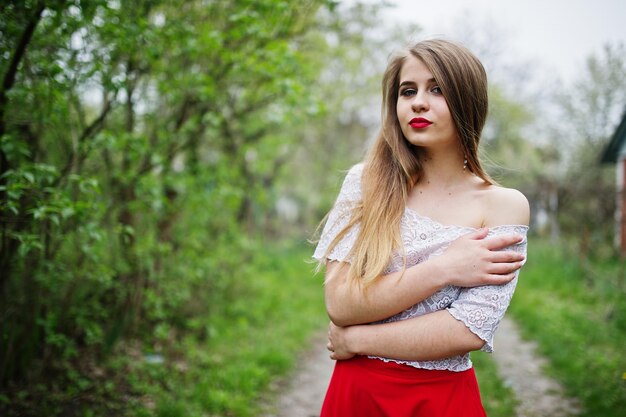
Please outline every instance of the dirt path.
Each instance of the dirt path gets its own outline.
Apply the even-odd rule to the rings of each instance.
[[[496,350],[493,355],[499,368],[502,377],[512,388],[520,402],[517,412],[517,417],[568,417],[577,415],[578,406],[575,401],[565,398],[563,390],[557,383],[542,372],[545,360],[536,355],[536,348],[534,344],[521,339],[516,324],[506,317],[501,323],[495,339]],[[335,363],[329,359],[326,347],[326,332],[323,331],[314,338],[311,344],[314,348],[304,355],[298,367],[289,380],[277,382],[274,391],[279,393],[276,403],[268,408],[273,409],[265,413],[264,417],[318,417],[321,405]]]
[[[520,403],[517,412],[519,417],[569,417],[578,414],[579,407],[576,401],[565,397],[563,389],[558,383],[544,374],[542,368],[546,365],[546,360],[536,354],[536,343],[522,340],[515,322],[505,317],[501,323],[495,337],[493,357],[498,365],[500,375],[511,387],[515,393]]]

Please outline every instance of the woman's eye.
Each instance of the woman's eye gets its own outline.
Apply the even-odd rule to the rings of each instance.
[[[440,87],[438,86],[436,86],[432,88],[431,91],[432,92],[436,94],[442,94],[442,91]]]
[[[415,95],[418,92],[414,89],[406,89],[402,91],[401,90],[401,95],[406,97]]]

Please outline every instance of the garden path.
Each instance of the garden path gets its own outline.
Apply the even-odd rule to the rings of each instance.
[[[513,320],[506,318],[501,322],[495,337],[493,357],[497,363],[500,375],[513,390],[519,402],[517,410],[518,417],[565,417],[574,416],[579,413],[579,404],[573,399],[567,398],[562,387],[553,379],[543,373],[547,360],[536,353],[537,348],[534,342],[523,340],[520,336],[517,325]]]
[[[565,397],[562,387],[557,382],[545,375],[543,368],[545,359],[537,355],[535,344],[521,339],[517,326],[511,319],[506,317],[501,323],[495,341],[496,349],[493,356],[498,366],[500,373],[506,384],[510,386],[519,401],[516,417],[565,417],[575,416],[578,412],[577,402]],[[311,345],[315,347],[302,357],[298,367],[288,380],[277,382],[273,390],[279,394],[274,405],[270,407],[275,410],[266,412],[265,417],[318,417],[321,406],[334,364],[326,348],[326,331],[315,336]]]

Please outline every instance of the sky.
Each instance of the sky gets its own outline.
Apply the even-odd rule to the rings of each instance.
[[[510,54],[524,61],[533,62],[548,71],[553,72],[566,83],[575,79],[578,70],[588,56],[593,53],[598,53],[607,42],[616,43],[620,41],[626,45],[626,0],[452,0],[389,0],[396,8],[387,12],[388,18],[400,21],[408,21],[412,19],[424,29],[424,37],[444,36],[453,38],[460,23],[464,18],[487,23],[491,22],[503,36],[502,41]]]

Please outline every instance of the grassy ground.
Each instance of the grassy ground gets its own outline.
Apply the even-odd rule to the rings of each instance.
[[[481,398],[488,417],[511,417],[515,416],[515,409],[517,402],[515,396],[510,387],[506,386],[498,373],[497,366],[491,355],[487,353],[478,351],[471,354],[481,393]]]
[[[259,396],[267,392],[270,381],[289,370],[297,353],[304,348],[308,337],[327,322],[323,304],[322,277],[312,275],[312,265],[304,262],[310,255],[310,248],[303,246],[278,249],[267,248],[265,253],[254,261],[253,274],[245,274],[246,283],[250,288],[249,295],[231,303],[223,317],[211,319],[210,339],[187,338],[179,348],[180,358],[168,358],[169,366],[147,364],[138,369],[135,387],[146,394],[143,404],[134,411],[135,416],[181,417],[194,416],[233,416],[244,417],[258,415]]]
[[[580,399],[584,408],[583,416],[594,417],[621,417],[626,415],[626,332],[626,296],[623,264],[617,261],[606,261],[590,262],[582,265],[575,256],[569,256],[565,250],[540,241],[530,241],[529,260],[523,272],[509,312],[520,325],[523,335],[538,342],[542,353],[550,360],[549,373],[564,384],[569,394]]]

